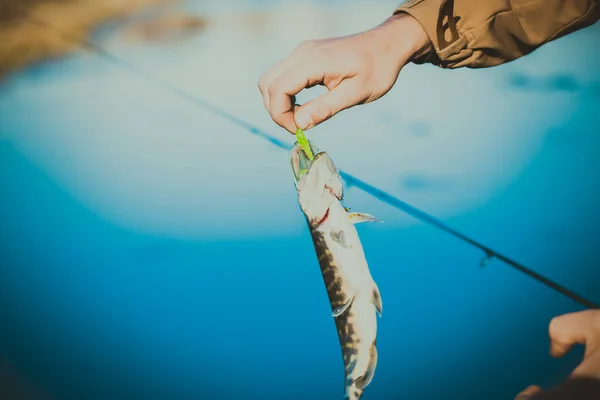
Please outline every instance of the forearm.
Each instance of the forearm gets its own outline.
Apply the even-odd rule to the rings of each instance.
[[[570,33],[592,25],[600,19],[600,0],[407,0],[393,14],[406,13],[414,17],[424,29],[432,44],[432,51],[426,56],[415,60],[416,63],[429,62],[444,68],[455,68],[464,67],[477,68],[490,67],[511,61],[529,53],[546,43]]]

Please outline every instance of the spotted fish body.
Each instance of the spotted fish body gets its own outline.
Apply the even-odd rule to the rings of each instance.
[[[355,223],[367,221],[376,221],[375,217],[360,213],[349,213],[341,204],[343,188],[339,172],[327,154],[323,152],[317,152],[311,144],[316,155],[312,161],[308,162],[299,146],[292,148],[291,159],[300,206],[307,220],[329,299],[339,338],[345,370],[345,398],[351,400],[360,399],[364,390],[372,380],[377,362],[376,338],[377,334],[377,313],[381,313],[381,299],[377,285],[372,278],[356,228]],[[300,176],[299,170],[308,169]]]

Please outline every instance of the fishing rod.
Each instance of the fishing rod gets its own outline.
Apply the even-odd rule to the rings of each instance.
[[[485,261],[495,258],[501,261],[542,284],[587,308],[600,310],[600,306],[554,281],[526,267],[512,259],[452,228],[433,216],[366,182],[350,174],[340,170],[340,174],[348,186],[353,186],[389,205],[423,222],[431,225],[483,251]],[[32,15],[25,8],[20,9],[31,19],[56,31],[78,46],[95,52],[109,61],[152,83],[157,85],[179,97],[207,110],[245,129],[249,132],[268,141],[277,147],[288,151],[291,146],[268,132],[208,101],[171,83],[163,78],[153,75],[131,63],[112,54],[99,45],[86,38],[63,29]]]

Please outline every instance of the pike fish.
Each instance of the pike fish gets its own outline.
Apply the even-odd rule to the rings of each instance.
[[[377,313],[381,317],[382,303],[378,287],[372,278],[357,231],[354,225],[359,222],[380,221],[371,215],[363,213],[351,213],[341,203],[343,196],[343,184],[338,170],[327,153],[319,150],[311,142],[307,142],[315,155],[311,161],[297,142],[289,153],[299,204],[307,221],[326,288],[337,330],[345,371],[345,400],[357,400],[361,398],[364,390],[372,381],[378,358],[376,345],[377,331]]]

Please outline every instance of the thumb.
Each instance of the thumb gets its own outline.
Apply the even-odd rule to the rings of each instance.
[[[295,121],[297,126],[304,130],[311,128],[329,119],[341,111],[354,106],[363,101],[366,96],[361,96],[361,91],[359,85],[354,80],[346,80],[331,90],[315,99],[304,104],[295,112]]]

